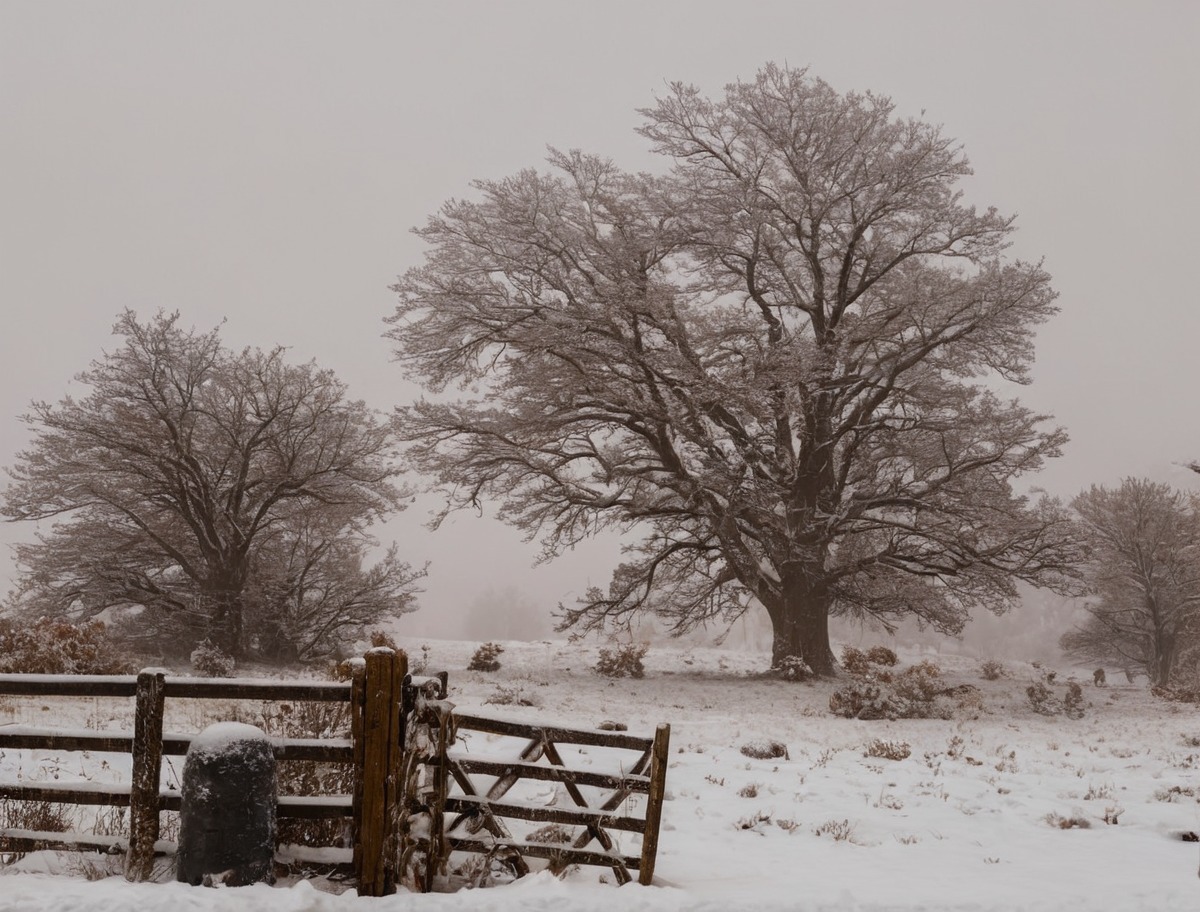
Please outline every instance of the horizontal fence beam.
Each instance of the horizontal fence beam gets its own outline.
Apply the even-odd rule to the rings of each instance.
[[[597,730],[575,729],[491,718],[454,712],[453,717],[457,731],[470,730],[485,733],[507,735],[529,739],[544,739],[553,742],[617,748],[644,751],[650,749],[653,743],[653,738],[630,735],[626,733]]]
[[[584,826],[593,826],[639,833],[643,832],[646,823],[642,819],[615,815],[582,808],[563,808],[512,802],[491,801],[481,796],[453,796],[446,798],[444,807],[447,812],[461,814],[472,817],[487,815],[540,822]]]
[[[16,732],[0,728],[0,749],[52,750],[104,752],[130,754],[132,749],[132,736],[124,733],[102,733],[58,732],[51,729],[22,728]],[[353,749],[349,739],[273,739],[276,759],[280,761],[311,761],[333,763],[349,763],[353,761]],[[166,734],[162,741],[162,755],[185,756],[194,735]]]
[[[512,848],[524,856],[555,860],[560,859],[565,862],[606,867],[623,864],[626,868],[637,869],[640,862],[639,857],[576,849],[568,845],[500,839],[477,840],[448,836],[447,840],[452,850],[491,854],[498,848]]]
[[[447,759],[451,766],[457,766],[463,773],[486,775],[499,777],[516,776],[520,778],[571,784],[578,786],[592,786],[609,789],[625,789],[632,792],[648,793],[650,788],[650,777],[643,775],[629,775],[607,774],[518,761],[480,760],[461,754],[449,754]],[[436,759],[430,765],[437,765]]]
[[[24,801],[40,801],[77,805],[127,807],[130,803],[130,787],[117,785],[101,788],[81,788],[68,783],[0,784],[0,799]],[[323,819],[346,817],[352,815],[352,799],[349,795],[313,796],[280,796],[277,801],[277,815],[282,818]],[[180,793],[175,790],[163,790],[159,796],[160,810],[179,811],[181,803]]]
[[[230,699],[276,701],[350,702],[350,683],[307,681],[266,681],[251,678],[235,679],[180,677],[168,676],[165,680],[165,695],[171,698]],[[136,693],[136,676],[63,675],[38,675],[0,674],[0,696],[88,696],[133,697]]]
[[[0,695],[9,696],[92,696],[133,697],[136,692],[136,676],[114,676],[72,675],[66,676],[44,675],[0,674]]]

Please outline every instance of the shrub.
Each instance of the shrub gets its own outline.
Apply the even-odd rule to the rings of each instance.
[[[1046,822],[1052,826],[1062,829],[1066,829],[1079,828],[1083,829],[1091,827],[1091,823],[1079,813],[1075,813],[1071,816],[1065,817],[1056,813],[1051,813],[1046,816]]]
[[[813,673],[807,664],[797,656],[788,656],[775,663],[772,667],[771,672],[783,680],[797,682],[807,681],[813,677]]]
[[[490,642],[480,645],[473,655],[468,665],[468,670],[475,671],[492,672],[497,671],[501,667],[498,656],[504,652],[504,646],[494,642]]]
[[[905,759],[911,756],[911,746],[905,741],[892,741],[876,738],[868,744],[864,756],[897,761]]]
[[[867,660],[874,665],[885,667],[895,667],[898,663],[898,658],[895,652],[888,647],[877,645],[869,649],[867,653]]]
[[[193,651],[190,656],[192,668],[199,674],[206,677],[231,677],[236,667],[235,659],[226,653],[209,639],[204,639]]]
[[[41,618],[31,623],[20,623],[0,618],[0,673],[47,674],[127,674],[135,670],[132,664],[125,659],[126,651],[118,647],[109,637],[103,622],[94,621],[75,624],[59,619]]]
[[[895,674],[878,671],[870,665],[864,674],[854,675],[849,681],[830,696],[830,711],[839,716],[866,720],[912,718],[951,718],[953,706],[947,698],[955,692],[956,688],[941,688],[940,669],[933,662],[923,661]]]
[[[497,705],[510,705],[532,707],[542,706],[541,699],[534,694],[528,694],[520,687],[506,687],[497,685],[491,695],[482,702],[486,704]]]
[[[1064,687],[1062,697],[1058,696],[1050,686],[1054,680],[1054,672],[1044,673],[1041,680],[1033,682],[1026,689],[1027,700],[1033,711],[1039,714],[1049,716],[1065,715],[1072,719],[1079,719],[1084,716],[1086,707],[1082,688],[1077,682],[1069,681]]]
[[[1005,669],[1002,663],[994,659],[989,659],[982,662],[980,666],[980,674],[983,679],[990,681],[995,681],[1005,676]]]
[[[757,783],[748,783],[738,790],[738,796],[746,798],[754,798],[758,796],[761,785]]]
[[[744,756],[755,759],[790,759],[786,745],[776,740],[765,739],[763,740],[755,740],[744,743],[739,749]]]
[[[619,645],[612,649],[601,648],[594,670],[600,675],[613,678],[626,677],[641,679],[646,673],[642,661],[648,651],[649,645],[629,643]]]

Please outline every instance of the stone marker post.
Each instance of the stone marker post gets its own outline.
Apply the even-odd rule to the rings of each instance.
[[[238,886],[273,880],[273,862],[276,838],[276,764],[272,740],[259,729],[246,724],[228,722],[211,725],[192,741],[186,756],[182,779],[181,826],[177,858],[177,880],[191,884]]]

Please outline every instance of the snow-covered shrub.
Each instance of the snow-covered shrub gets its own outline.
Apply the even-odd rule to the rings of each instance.
[[[1069,681],[1065,684],[1061,698],[1051,687],[1054,681],[1054,673],[1044,673],[1041,680],[1035,681],[1026,688],[1027,701],[1035,713],[1048,716],[1064,715],[1072,719],[1080,719],[1085,715],[1086,705],[1081,685],[1074,681]]]
[[[889,648],[881,645],[877,645],[870,648],[867,652],[867,658],[869,662],[875,665],[885,667],[895,667],[898,663],[898,658],[895,652]]]
[[[980,664],[980,675],[984,680],[993,681],[998,680],[1006,675],[1004,666],[1000,661],[993,659],[987,659]]]
[[[933,662],[923,661],[897,673],[880,670],[869,664],[866,673],[853,675],[847,683],[833,693],[830,698],[830,711],[836,715],[867,720],[911,718],[950,718],[953,713],[953,704],[950,698],[956,689],[941,687],[940,670]]]
[[[748,783],[738,790],[738,796],[746,798],[753,798],[758,797],[759,791],[762,786],[758,783]]]
[[[814,676],[808,665],[801,658],[794,656],[787,656],[776,662],[770,671],[781,679],[786,681],[801,682],[809,680]]]
[[[67,805],[45,801],[27,801],[4,798],[0,800],[0,829],[28,830],[42,832],[65,832],[73,828]],[[23,857],[23,852],[5,852],[4,854],[10,861]]]
[[[206,638],[192,651],[190,658],[192,669],[204,677],[231,677],[236,667],[235,659],[210,640]]]
[[[864,756],[897,761],[905,759],[911,756],[911,746],[905,741],[893,741],[876,738],[867,744]]]
[[[492,694],[483,701],[484,704],[499,705],[510,705],[532,707],[542,706],[542,700],[535,694],[527,694],[522,687],[508,687],[497,685]]]
[[[504,646],[494,642],[488,642],[478,647],[474,653],[468,665],[468,670],[474,671],[493,672],[499,670],[501,665],[497,657],[504,652]]]
[[[786,745],[779,741],[768,739],[760,739],[746,742],[739,749],[744,756],[755,759],[790,759]]]
[[[1049,824],[1060,829],[1085,828],[1091,828],[1091,822],[1078,811],[1067,817],[1052,812],[1046,816],[1045,820]]]
[[[642,660],[648,652],[649,644],[639,643],[619,644],[612,649],[602,648],[599,652],[599,656],[594,669],[600,675],[613,678],[628,677],[640,679],[644,677],[645,671]]]
[[[41,674],[127,674],[136,669],[124,657],[127,653],[118,647],[109,637],[102,621],[94,621],[75,624],[59,619],[41,618],[31,623],[21,623],[0,618],[0,673]]]

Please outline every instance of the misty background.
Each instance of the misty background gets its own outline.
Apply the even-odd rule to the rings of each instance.
[[[204,330],[219,324],[229,347],[288,345],[293,362],[314,359],[349,384],[352,395],[385,412],[418,394],[391,362],[382,320],[395,306],[389,284],[422,259],[422,244],[409,232],[450,197],[471,195],[470,182],[542,165],[547,146],[596,152],[631,170],[662,167],[634,131],[643,108],[674,79],[698,85],[710,95],[772,61],[806,67],[840,92],[869,90],[893,97],[899,114],[936,122],[963,144],[977,174],[963,185],[969,203],[1020,214],[1012,256],[1043,261],[1055,280],[1061,314],[1039,331],[1035,381],[1020,397],[1070,430],[1066,454],[1029,482],[1067,500],[1092,483],[1112,486],[1133,475],[1194,491],[1200,479],[1179,464],[1200,458],[1200,320],[1190,268],[1199,241],[1200,6],[1192,2],[748,2],[556,2],[99,4],[0,1],[0,465],[10,466],[29,438],[18,417],[31,402],[84,392],[71,378],[114,343],[109,330],[121,309],[181,311],[183,324]],[[377,534],[415,565],[431,561],[419,612],[402,618],[400,631],[417,636],[493,639],[547,637],[554,606],[607,581],[621,542],[602,537],[544,566],[534,566],[539,548],[487,516],[459,514],[434,533],[423,527],[437,497],[423,494]],[[980,654],[1036,658],[1051,654],[1072,610],[1056,597],[1032,592],[1024,609],[1003,618],[977,617],[963,645]],[[770,630],[752,620],[729,634],[731,648],[766,648]],[[3,548],[33,533],[29,525],[0,524]],[[0,562],[0,592],[11,587],[16,570],[6,552]]]

